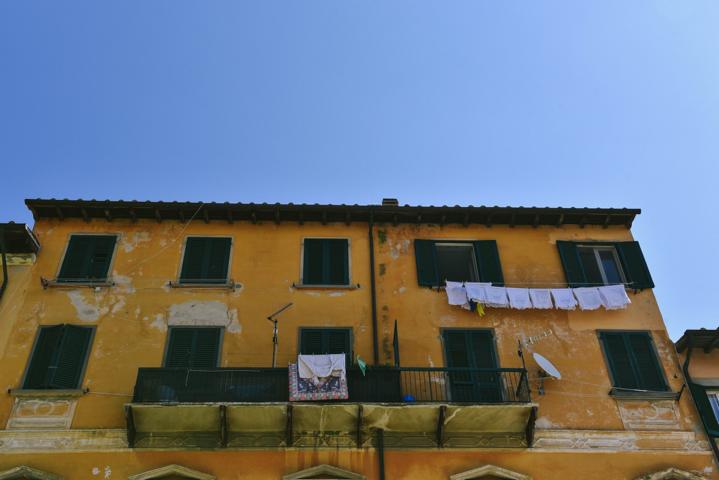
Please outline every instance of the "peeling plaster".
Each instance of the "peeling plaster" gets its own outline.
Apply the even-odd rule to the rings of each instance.
[[[100,316],[106,314],[109,309],[106,307],[102,308],[87,302],[83,293],[79,290],[72,290],[67,292],[67,296],[69,297],[70,301],[75,308],[77,313],[77,318],[82,321],[94,321],[98,320]]]
[[[150,241],[150,236],[148,232],[144,231],[142,232],[136,232],[131,235],[127,235],[123,236],[120,244],[126,253],[132,252],[138,244],[148,242]]]
[[[241,325],[238,320],[238,313],[237,309],[229,310],[225,303],[217,301],[188,301],[186,302],[172,305],[169,310],[167,324],[171,326],[176,325],[209,326],[219,326],[226,327],[228,333],[241,333],[242,329]],[[158,322],[157,318],[153,323]]]
[[[115,302],[111,310],[111,313],[114,314],[118,313],[124,307],[126,303],[124,298],[121,297],[117,302]]]
[[[559,426],[558,425],[552,422],[546,417],[540,417],[536,420],[535,424],[536,428],[543,429],[551,429],[556,428]]]
[[[151,327],[161,331],[164,332],[167,330],[167,323],[163,314],[157,314],[156,313],[155,318],[151,324],[150,325]],[[144,317],[144,320],[148,320],[148,317]]]
[[[332,292],[327,295],[330,297],[340,297],[345,295],[347,293],[343,292]]]

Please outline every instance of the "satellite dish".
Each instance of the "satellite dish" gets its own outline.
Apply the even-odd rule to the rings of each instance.
[[[559,370],[547,359],[543,356],[535,352],[532,353],[532,354],[535,361],[542,370],[549,376],[556,379],[561,379],[561,374]]]

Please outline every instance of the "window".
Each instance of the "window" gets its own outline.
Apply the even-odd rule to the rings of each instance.
[[[457,281],[461,282],[466,281],[475,282],[479,280],[479,276],[473,244],[449,243],[435,243],[439,276],[440,280],[444,280]]]
[[[117,237],[113,235],[71,235],[57,281],[62,282],[106,282],[115,246]]]
[[[455,281],[475,281],[490,282],[495,285],[503,285],[504,281],[496,241],[492,240],[474,241],[446,241],[424,240],[416,239],[415,244],[415,251],[419,285],[426,286],[443,286],[446,280]]]
[[[222,328],[214,327],[170,327],[167,350],[165,358],[165,367],[172,368],[216,368],[219,358]]]
[[[614,246],[592,246],[580,245],[577,248],[587,282],[593,285],[604,285],[623,284],[625,281],[618,255]]]
[[[349,285],[350,281],[349,268],[349,239],[323,239],[313,238],[303,240],[303,256],[302,285]]]
[[[606,332],[600,332],[600,339],[602,343],[614,387],[622,389],[631,389],[653,391],[664,391],[668,389],[650,334],[646,332]]]
[[[186,242],[180,277],[180,283],[191,284],[222,284],[228,281],[229,262],[232,239],[227,237],[187,237]]]
[[[84,327],[72,325],[58,325],[47,327],[41,327],[39,331],[24,381],[23,388],[28,389],[75,389],[79,387],[87,358],[94,327]]]
[[[300,353],[309,355],[316,354],[334,354],[345,353],[347,356],[347,366],[351,365],[352,354],[351,347],[351,328],[302,328],[300,331]]]
[[[719,422],[719,391],[708,391],[707,394],[715,419]]]
[[[655,287],[638,242],[574,242],[557,240],[557,245],[567,280],[568,286],[573,287],[594,286],[599,285],[624,284],[629,288],[639,289]]]

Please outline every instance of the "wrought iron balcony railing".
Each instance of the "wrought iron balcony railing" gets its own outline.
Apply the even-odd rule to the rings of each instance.
[[[347,375],[349,402],[386,403],[438,402],[443,403],[525,403],[531,400],[526,370],[519,368],[486,369],[405,367],[376,367],[368,369],[365,375],[358,369],[349,369]],[[133,401],[137,403],[247,402],[288,402],[288,368],[225,368],[203,369],[161,368],[139,368]]]

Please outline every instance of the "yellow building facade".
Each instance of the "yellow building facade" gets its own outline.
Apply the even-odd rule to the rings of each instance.
[[[719,479],[710,445],[652,291],[653,282],[629,229],[638,210],[483,207],[410,207],[389,203],[365,206],[27,200],[36,221],[32,233],[14,232],[12,238],[37,241],[38,248],[8,247],[7,286],[0,301],[0,426],[0,478],[129,479],[173,478],[222,479],[366,478],[371,479]],[[632,303],[623,309],[574,310],[450,305],[443,281],[453,279],[519,288],[589,288],[599,284],[623,283]],[[346,353],[349,399],[292,402],[288,398],[288,364],[296,362],[299,353]],[[557,379],[535,362],[537,353],[562,373]],[[273,343],[273,320],[277,320],[277,343]]]

